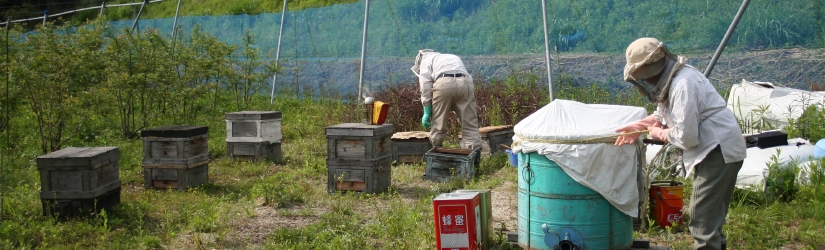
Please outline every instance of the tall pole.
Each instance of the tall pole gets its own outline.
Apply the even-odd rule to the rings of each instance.
[[[144,1],[140,8],[138,12],[131,28],[132,31],[134,31],[138,24],[139,19],[145,6],[148,1],[149,0],[144,0]]]
[[[10,108],[9,103],[10,92],[9,90],[11,70],[9,51],[9,35],[10,17],[7,17],[5,33],[6,66],[7,70],[6,79],[6,87],[5,92],[6,100],[4,109],[5,111],[5,121],[7,124],[5,130],[5,137],[6,145],[4,145],[3,149],[0,153],[0,222],[3,222],[3,212],[5,192],[5,173],[6,155],[11,145],[9,133],[11,128],[10,115]]]
[[[365,62],[365,55],[367,38],[369,7],[370,0],[366,0],[365,7],[365,11],[363,31],[360,62],[359,77],[359,90],[357,100],[361,97],[362,93],[363,79],[363,75]]]
[[[44,15],[42,24],[44,27],[46,23],[48,18],[48,10],[45,10],[43,11]]]
[[[722,42],[721,42],[713,56],[704,73],[705,77],[709,77],[719,57],[723,51],[726,45],[735,29],[738,23],[745,11],[750,1],[751,0],[744,0],[732,22],[723,38]]]
[[[543,18],[544,34],[546,53],[546,66],[548,82],[549,94],[549,100],[552,102],[554,98],[553,92],[552,81],[550,57],[550,48],[549,41],[548,28],[547,15],[546,0],[542,0],[542,13]]]
[[[172,45],[174,49],[174,44],[176,36],[176,34],[177,28],[176,30],[179,13],[180,8],[181,0],[178,0],[176,11],[173,23],[172,32],[172,40],[173,44]]]
[[[100,11],[99,16],[102,16],[104,14],[104,10],[106,5],[104,1],[101,6],[101,10]]]
[[[279,56],[280,50],[283,31],[285,17],[287,4],[287,0],[284,0],[283,2],[282,17],[281,15],[280,27],[277,46],[276,51],[276,55],[275,62],[276,60],[276,65],[279,65]],[[271,105],[274,101],[274,91],[276,83],[278,73],[276,72],[273,76],[273,80],[272,84],[271,93],[270,103]]]

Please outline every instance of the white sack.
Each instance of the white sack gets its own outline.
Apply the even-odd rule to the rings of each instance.
[[[573,101],[557,99],[519,122],[514,128],[513,151],[526,153],[537,152],[558,164],[570,176],[579,183],[598,192],[615,207],[627,215],[634,217],[638,216],[639,191],[637,183],[636,145],[615,146],[611,143],[583,144],[557,144],[545,143],[549,140],[578,140],[615,135],[615,129],[628,123],[642,119],[647,116],[646,110],[640,107],[596,104],[585,104]]]
[[[817,105],[822,106],[825,101],[825,94],[822,92],[813,92],[804,90],[775,86],[771,83],[765,82],[750,82],[743,79],[741,84],[732,85],[727,102],[728,109],[732,110],[737,119],[744,121],[748,124],[764,121],[768,122],[780,128],[787,126],[789,119],[798,119],[802,114],[805,108],[812,105]]]
[[[786,166],[792,162],[801,163],[808,162],[813,157],[814,145],[806,140],[799,138],[788,139],[789,145],[783,146],[778,146],[762,149],[755,147],[747,148],[747,156],[743,162],[743,166],[738,173],[737,177],[736,186],[745,189],[755,189],[762,190],[764,185],[764,179],[767,172],[768,165],[771,161],[771,157],[777,155],[777,149],[781,152],[777,157],[780,166]]]

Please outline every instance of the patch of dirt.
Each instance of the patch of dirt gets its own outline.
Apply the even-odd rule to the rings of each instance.
[[[246,249],[263,249],[267,237],[275,231],[279,229],[299,229],[315,223],[319,221],[319,215],[324,214],[327,210],[326,208],[316,207],[310,207],[306,205],[302,205],[283,208],[276,208],[265,206],[260,202],[253,208],[253,213],[250,217],[238,219],[230,222],[229,225],[230,230],[226,232],[229,241],[236,242],[238,247]],[[197,242],[191,239],[194,235],[180,235],[176,241],[180,243],[187,243],[182,241],[181,238],[185,239],[189,238],[188,242]],[[201,237],[202,235],[195,235]]]
[[[517,233],[518,207],[517,180],[507,180],[501,185],[492,189],[491,196],[493,224],[495,230],[513,233]],[[516,189],[516,193],[512,191]]]
[[[267,206],[258,206],[254,208],[254,215],[244,220],[239,221],[232,226],[235,230],[234,234],[244,242],[254,245],[259,245],[264,243],[267,235],[278,229],[287,228],[293,229],[298,228],[302,228],[318,221],[318,215],[324,213],[324,209],[318,208],[311,208],[311,213],[299,213],[307,208],[301,206],[284,209],[278,209]]]

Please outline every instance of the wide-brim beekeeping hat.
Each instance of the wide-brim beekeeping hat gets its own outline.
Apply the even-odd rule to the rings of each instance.
[[[633,84],[641,94],[645,96],[650,102],[657,103],[667,100],[671,81],[675,75],[687,62],[687,57],[673,55],[662,42],[655,38],[640,38],[629,45],[626,51],[626,58],[627,62],[624,71],[624,80]],[[650,78],[662,74],[657,80],[651,81]]]
[[[668,60],[663,60],[667,56],[666,50],[662,42],[655,38],[640,38],[630,44],[626,50],[626,64],[624,70],[624,81],[643,80],[655,76],[664,70]]]

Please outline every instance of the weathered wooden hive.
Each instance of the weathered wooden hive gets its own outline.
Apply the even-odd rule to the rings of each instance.
[[[156,188],[160,189],[175,188],[182,191],[192,187],[208,182],[208,126],[164,126],[141,131],[144,153],[142,164],[144,171],[145,188]]]
[[[58,215],[62,216],[85,215],[98,212],[102,209],[109,209],[120,203],[120,196],[121,184],[118,165],[119,151],[118,147],[68,147],[36,158],[41,181],[41,190],[40,194],[44,215]]]
[[[429,132],[423,131],[409,131],[407,132],[398,132],[393,134],[392,139],[392,159],[397,163],[415,163],[422,162],[425,153],[433,147],[429,139]]]
[[[356,123],[345,123],[325,128],[328,145],[327,159],[328,177],[328,192],[345,191],[356,191],[368,193],[376,193],[386,191],[391,182],[391,166],[392,162],[391,137],[393,133],[393,124],[371,125]]]
[[[514,135],[513,129],[513,125],[502,125],[500,126],[489,126],[480,128],[479,131],[481,135],[482,143],[482,147],[481,154],[487,154],[504,153],[506,149],[500,144],[511,145],[513,141],[512,138]]]
[[[281,120],[282,114],[278,111],[241,111],[241,112],[226,113],[227,145],[227,155],[233,158],[246,158],[254,160],[258,160],[265,159],[269,161],[280,161],[282,157],[281,144],[282,140],[281,125]]]
[[[480,153],[476,150],[463,149],[433,148],[424,155],[424,159],[426,162],[426,168],[423,178],[430,181],[443,182],[453,178],[458,178],[467,181],[471,180],[475,175],[475,169],[479,164]]]

